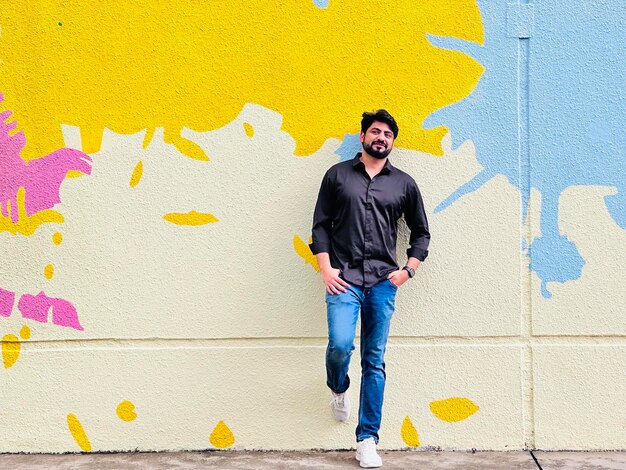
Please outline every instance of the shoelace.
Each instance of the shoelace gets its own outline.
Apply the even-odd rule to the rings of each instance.
[[[341,396],[335,395],[333,393],[333,400],[335,405],[339,407],[344,407],[344,401],[345,395],[339,395]]]

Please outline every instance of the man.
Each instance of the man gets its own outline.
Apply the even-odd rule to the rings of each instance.
[[[331,391],[330,405],[333,416],[339,421],[345,421],[349,418],[351,407],[347,391],[350,384],[348,370],[359,312],[361,313],[361,335],[360,346],[362,371],[358,423],[356,430],[357,448],[356,458],[364,468],[379,467],[383,464],[376,450],[382,414],[383,396],[386,376],[384,356],[397,289],[413,276],[420,263],[427,257],[430,235],[421,195],[415,181],[406,173],[392,166],[388,159],[398,132],[396,121],[386,110],[362,114],[360,139],[363,150],[353,160],[340,163],[330,168],[323,178],[314,214],[311,249],[316,256],[326,290],[327,313],[329,340],[326,355],[327,384]],[[396,262],[397,221],[403,214],[411,234],[407,264],[401,270]]]

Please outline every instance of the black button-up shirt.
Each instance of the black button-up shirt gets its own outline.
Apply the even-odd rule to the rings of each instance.
[[[368,175],[358,153],[353,160],[339,163],[331,167],[323,178],[314,214],[311,249],[313,253],[329,252],[331,267],[342,270],[340,275],[347,283],[368,288],[386,278],[389,273],[400,268],[396,262],[397,221],[403,214],[410,232],[410,245],[406,254],[422,261],[427,257],[430,233],[421,195],[416,183],[410,175],[392,166],[388,159],[380,173],[372,178]]]

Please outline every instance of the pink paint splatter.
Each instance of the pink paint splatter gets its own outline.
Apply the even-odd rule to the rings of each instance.
[[[18,303],[18,308],[22,314],[23,318],[29,319],[44,323],[48,322],[49,313],[52,312],[52,322],[57,325],[67,327],[83,331],[79,321],[76,309],[72,303],[62,298],[54,298],[48,297],[45,293],[41,292],[35,296],[30,294],[23,294]],[[0,315],[7,317],[11,315],[16,295],[15,292],[10,291],[0,288]]]
[[[15,293],[4,289],[0,288],[0,316],[8,317],[11,315],[15,299]]]
[[[86,154],[78,150],[67,148],[59,149],[43,157],[27,162],[22,159],[20,155],[26,143],[25,134],[21,131],[12,136],[8,134],[18,125],[15,121],[9,123],[4,122],[12,115],[12,111],[5,111],[0,114],[0,213],[5,217],[9,217],[8,204],[11,208],[11,219],[15,224],[18,220],[17,203],[17,193],[20,186],[25,188],[25,208],[28,216],[43,210],[49,209],[60,202],[59,192],[61,184],[69,171],[76,170],[87,174],[91,173],[91,158]],[[0,92],[0,102],[4,101],[4,97]]]
[[[41,292],[35,296],[28,294],[23,294],[19,301],[18,308],[24,318],[30,319],[41,322],[47,322],[50,309],[52,312],[52,322],[57,325],[71,328],[82,331],[84,329],[80,324],[76,309],[69,301],[59,298],[50,298],[45,293]]]

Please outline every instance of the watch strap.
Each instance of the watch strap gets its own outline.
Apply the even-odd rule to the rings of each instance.
[[[404,266],[402,269],[408,272],[409,278],[413,278],[415,274],[415,270],[409,266]]]

